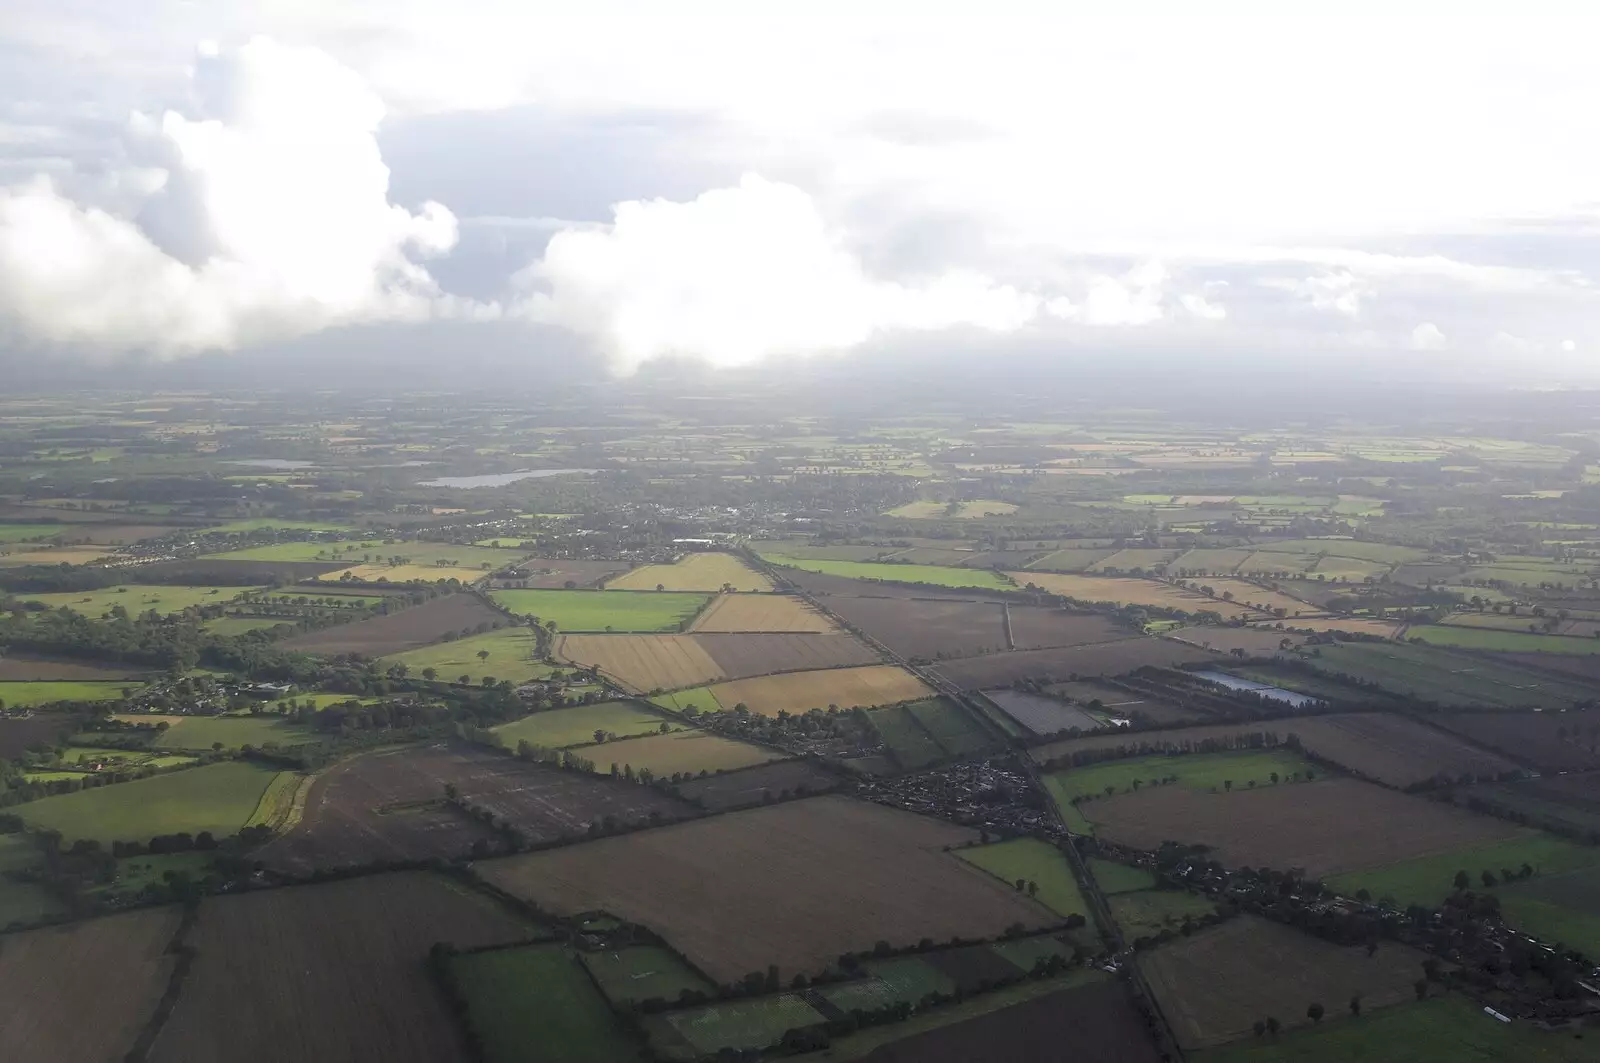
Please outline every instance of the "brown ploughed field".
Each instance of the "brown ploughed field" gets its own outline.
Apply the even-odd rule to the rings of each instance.
[[[700,634],[691,636],[730,680],[786,672],[878,664],[881,659],[878,653],[852,635],[840,634]]]
[[[1066,680],[1074,676],[1111,676],[1122,675],[1148,665],[1167,667],[1193,663],[1214,662],[1219,658],[1205,650],[1169,639],[1131,637],[1115,641],[1076,647],[1012,652],[938,663],[934,669],[951,682],[964,689],[982,689],[1006,686],[1018,679],[1039,678]]]
[[[841,596],[825,599],[824,604],[831,612],[904,658],[960,657],[1005,650],[1007,646],[1003,605],[987,601],[964,601],[952,599],[847,598]]]
[[[827,968],[843,952],[869,948],[879,939],[901,946],[925,937],[992,936],[1016,921],[1035,928],[1054,920],[1042,906],[940,849],[975,838],[974,831],[873,804],[832,796],[797,801],[483,864],[479,868],[493,884],[561,914],[600,909],[652,927],[720,983],[776,963],[785,976]]]
[[[1440,725],[1477,743],[1532,764],[1542,771],[1585,771],[1600,768],[1600,713],[1460,712],[1436,714],[1430,718]]]
[[[507,619],[471,593],[456,593],[442,596],[414,607],[329,629],[318,630],[294,637],[279,644],[283,649],[327,656],[355,654],[373,658],[399,653],[435,643],[452,634],[472,633],[481,623],[506,625]]]
[[[1396,787],[1404,787],[1440,776],[1455,781],[1464,775],[1493,777],[1517,769],[1514,763],[1453,736],[1398,715],[1370,713],[1334,716],[1315,716],[1281,723],[1281,731],[1298,734],[1305,747],[1315,754],[1376,781]]]

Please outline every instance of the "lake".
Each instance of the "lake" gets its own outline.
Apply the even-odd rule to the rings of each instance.
[[[524,479],[566,475],[592,474],[599,471],[595,469],[539,469],[506,473],[443,477],[421,482],[418,486],[457,488],[469,489],[473,488],[505,486]]]
[[[1232,690],[1253,693],[1269,699],[1279,701],[1298,708],[1319,704],[1321,700],[1311,696],[1234,676],[1221,672],[1206,670],[1189,673]]]

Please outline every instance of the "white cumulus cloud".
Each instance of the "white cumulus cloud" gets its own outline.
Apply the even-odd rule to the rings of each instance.
[[[521,285],[541,287],[523,303],[527,315],[594,337],[606,347],[617,368],[626,373],[651,356],[696,354],[717,365],[743,365],[773,354],[800,354],[847,349],[889,330],[940,330],[963,325],[996,331],[1015,331],[1038,315],[1041,299],[973,272],[955,271],[910,284],[871,278],[806,192],[794,186],[746,175],[737,186],[706,191],[690,202],[634,201],[618,204],[609,228],[561,231],[551,239],[542,258],[518,276]]]
[[[384,106],[356,75],[322,52],[256,38],[233,52],[201,47],[190,86],[200,114],[133,115],[126,150],[132,163],[99,184],[118,193],[94,204],[85,188],[43,177],[0,191],[0,312],[43,340],[121,350],[142,349],[168,356],[302,334],[335,324],[396,318],[416,319],[461,308],[442,298],[419,258],[444,252],[456,243],[456,220],[444,206],[428,202],[416,214],[388,202],[388,174],[374,137]]]
[[[1425,322],[1415,326],[1410,335],[1410,347],[1415,350],[1424,351],[1435,351],[1443,349],[1446,345],[1447,338],[1440,328],[1431,322]]]

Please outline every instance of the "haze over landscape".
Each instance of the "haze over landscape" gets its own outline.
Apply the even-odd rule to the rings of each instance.
[[[0,12],[0,1063],[1462,1063],[1591,1063],[1600,1052],[1600,199],[1600,16],[1577,4],[1219,3],[599,3],[7,0]]]

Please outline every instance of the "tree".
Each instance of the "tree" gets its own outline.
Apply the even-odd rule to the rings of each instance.
[[[422,668],[421,674],[424,679],[431,682],[437,677],[437,670],[431,666]]]
[[[1253,1025],[1253,1029],[1256,1037],[1261,1038],[1265,1033],[1267,1028],[1264,1020],[1256,1020]]]
[[[1462,891],[1467,889],[1470,885],[1471,880],[1468,874],[1465,870],[1459,870],[1454,877],[1453,883],[1456,891]]]
[[[1426,979],[1418,979],[1413,985],[1414,990],[1417,1000],[1424,1000],[1428,994],[1428,984]]]
[[[1498,884],[1498,880],[1492,871],[1486,869],[1481,872],[1481,882],[1485,888],[1491,888]]]
[[[1319,1024],[1325,1013],[1324,1007],[1319,1003],[1314,1002],[1308,1006],[1306,1014],[1315,1024]]]
[[[1359,1017],[1362,1009],[1362,1003],[1361,996],[1358,994],[1352,996],[1348,1005],[1350,1013],[1354,1017]]]
[[[490,655],[490,651],[486,649],[480,649],[476,655],[480,661],[486,661]]]
[[[1266,1020],[1266,1026],[1269,1032],[1275,1037],[1281,1029],[1281,1023],[1274,1016],[1269,1016]]]
[[[471,684],[471,677],[467,674],[458,675],[458,685],[467,686]]]

